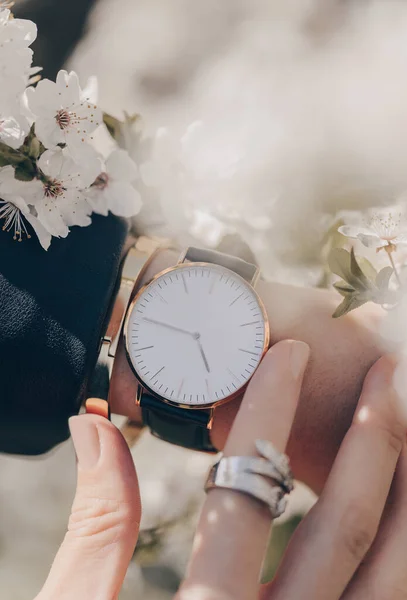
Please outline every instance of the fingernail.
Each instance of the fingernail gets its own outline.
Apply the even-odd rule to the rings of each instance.
[[[79,468],[86,470],[91,469],[95,467],[100,457],[100,443],[98,429],[91,415],[81,415],[79,416],[71,417],[69,420],[69,427],[71,432],[72,438],[78,461]]]
[[[291,343],[290,354],[290,358],[291,370],[294,377],[296,379],[303,374],[307,364],[310,352],[310,348],[306,343],[299,341],[294,341]]]

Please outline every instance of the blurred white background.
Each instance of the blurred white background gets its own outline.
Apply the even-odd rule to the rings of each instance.
[[[407,185],[407,4],[398,0],[221,0],[122,0],[118,2],[99,0],[90,11],[87,31],[67,62],[85,80],[88,75],[98,75],[100,106],[120,118],[124,111],[143,114],[143,137],[158,139],[156,152],[145,170],[154,176],[155,191],[146,194],[146,205],[137,229],[164,233],[180,240],[216,246],[225,234],[233,235],[233,249],[253,253],[268,278],[313,286],[321,274],[320,240],[338,210],[390,203]],[[29,600],[40,587],[64,531],[74,490],[75,462],[70,442],[42,460],[26,460],[0,456],[0,586],[3,597],[12,600]],[[144,528],[149,529],[135,558],[145,567],[132,564],[121,598],[170,599],[186,562],[209,458],[165,445],[147,435],[134,452],[144,496]],[[21,5],[53,7],[54,38],[66,25],[65,8],[56,2],[24,1]],[[300,488],[293,500],[292,512],[305,511],[312,502],[312,495]]]

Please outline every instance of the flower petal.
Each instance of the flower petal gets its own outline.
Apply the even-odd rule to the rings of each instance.
[[[64,201],[59,204],[59,209],[64,222],[69,226],[79,225],[80,226],[88,226],[91,222],[90,213],[91,215],[91,210],[88,204],[80,193],[71,190],[66,192]]]
[[[20,196],[16,196],[7,194],[2,194],[2,198],[1,199],[12,204],[18,208],[22,214],[22,215],[26,216],[30,214],[30,211],[28,206],[24,199]]]
[[[65,142],[63,132],[57,124],[55,119],[39,117],[35,123],[35,131],[37,136],[46,148],[55,148],[59,144]]]
[[[354,239],[358,239],[359,234],[368,235],[375,235],[379,237],[374,230],[367,227],[362,227],[355,225],[345,225],[338,228],[338,232],[347,237]]]
[[[19,42],[23,43],[28,46],[34,42],[37,36],[37,28],[36,24],[32,21],[27,19],[13,19],[8,20],[8,26],[13,36],[17,38]]]
[[[55,83],[47,79],[39,81],[35,88],[29,87],[26,91],[27,101],[30,109],[33,114],[39,117],[49,117],[55,115],[57,111],[61,108],[61,102],[56,87]]]
[[[81,176],[81,170],[78,164],[64,151],[62,151],[62,160],[59,172],[58,179],[63,183],[65,188],[69,189],[73,188],[78,190],[83,184]],[[55,162],[54,168],[57,163]]]
[[[24,215],[27,221],[29,222],[38,238],[41,245],[46,251],[49,248],[51,241],[52,236],[49,232],[41,223],[38,219],[29,213]]]
[[[38,219],[43,226],[53,235],[59,237],[66,237],[70,231],[63,220],[57,203],[52,201],[43,199],[36,204],[35,208],[37,212]]]
[[[384,247],[388,245],[388,241],[384,240],[377,235],[371,234],[367,234],[359,233],[357,237],[366,247],[373,248],[379,248]]]
[[[129,155],[127,151],[119,149],[112,152],[106,161],[106,167],[108,175],[113,179],[117,181],[131,182],[138,178],[138,170],[136,165]]]
[[[15,197],[19,197],[28,203],[27,204],[33,203],[34,199],[43,197],[43,186],[37,179],[30,182],[25,182],[15,179],[14,167],[9,166],[0,169],[0,196],[9,195]]]
[[[108,186],[105,191],[109,201],[108,203],[108,207],[111,212],[116,215],[128,218],[136,215],[140,211],[142,204],[141,197],[139,193],[131,184],[123,182],[116,182],[112,181]]]
[[[86,140],[87,136],[85,134],[81,135],[78,134],[73,131],[66,131],[64,135],[64,141],[67,145],[65,152],[70,155],[72,159],[83,167],[87,167],[86,162],[89,159],[91,146]]]
[[[399,234],[401,235],[397,235],[392,241],[392,242],[394,245],[407,244],[407,234]]]
[[[81,93],[81,100],[90,102],[96,104],[98,100],[98,81],[96,76],[90,76],[87,81]]]
[[[72,110],[75,114],[76,120],[80,122],[80,129],[81,133],[88,134],[92,132],[99,126],[103,123],[103,113],[97,106],[86,101],[81,103],[74,106]],[[74,131],[78,132],[79,124],[74,129]]]
[[[81,95],[81,91],[77,74],[73,71],[69,73],[64,70],[60,70],[58,74],[56,79],[56,83],[58,91],[61,95],[61,100],[64,106],[68,108],[76,104],[80,104]]]
[[[108,203],[109,199],[104,190],[99,190],[96,188],[91,188],[85,191],[85,196],[88,203],[94,212],[100,214],[104,216],[108,216]]]
[[[38,161],[38,165],[41,170],[44,174],[48,176],[59,180],[64,161],[64,156],[62,150],[59,149],[55,150],[48,150],[43,153]]]
[[[24,123],[24,118],[20,116],[20,120],[18,122],[14,117],[6,118],[0,125],[0,141],[1,141],[14,149],[18,149],[22,145],[27,134],[29,129],[28,123]]]

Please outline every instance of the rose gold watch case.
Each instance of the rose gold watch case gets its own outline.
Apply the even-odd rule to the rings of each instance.
[[[258,302],[264,321],[264,343],[259,364],[267,351],[270,343],[270,327],[268,317],[263,303],[253,286],[233,271],[223,266],[205,262],[195,262],[191,263],[182,263],[166,269],[158,273],[147,283],[141,287],[134,297],[128,308],[125,320],[123,333],[127,360],[135,376],[141,387],[156,398],[167,404],[180,408],[191,410],[205,410],[212,409],[236,398],[243,394],[251,378],[242,386],[230,395],[220,400],[198,406],[192,405],[188,405],[175,401],[171,401],[160,396],[148,386],[139,375],[134,366],[130,356],[128,330],[130,316],[136,303],[140,297],[151,284],[164,275],[189,266],[197,266],[208,267],[230,272],[236,277],[241,280],[243,284],[250,287]],[[138,396],[138,402],[141,400],[142,392]]]

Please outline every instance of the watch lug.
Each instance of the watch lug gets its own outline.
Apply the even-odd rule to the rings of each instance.
[[[141,385],[139,384],[138,383],[136,394],[136,405],[140,407],[141,403],[143,393],[143,389]]]
[[[255,288],[260,277],[260,269],[258,266],[257,268],[250,283],[253,288]]]
[[[178,259],[177,264],[181,264],[185,262],[186,255],[188,250],[188,248],[185,248],[181,253]]]
[[[207,429],[210,430],[212,429],[214,416],[215,409],[213,408],[211,408],[209,412],[209,418],[207,426]]]

